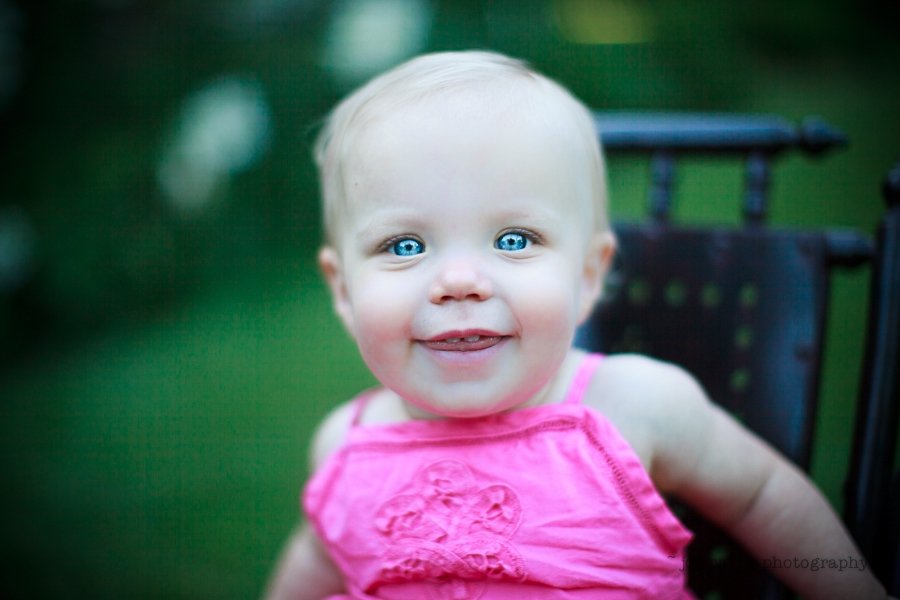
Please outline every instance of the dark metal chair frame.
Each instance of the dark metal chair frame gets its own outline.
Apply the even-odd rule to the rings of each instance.
[[[767,196],[774,159],[788,151],[819,155],[847,143],[843,135],[822,121],[809,119],[797,125],[778,117],[764,115],[596,113],[598,128],[607,154],[637,153],[651,156],[650,218],[644,223],[616,223],[621,257],[614,271],[614,288],[579,334],[579,345],[604,352],[638,351],[681,364],[696,375],[710,395],[805,470],[809,468],[817,406],[831,272],[838,268],[871,267],[871,293],[852,455],[845,486],[845,522],[878,576],[887,583],[899,577],[896,534],[890,534],[891,491],[900,393],[900,163],[890,173],[883,189],[887,207],[876,238],[851,230],[785,230],[766,226]],[[725,228],[681,226],[670,222],[676,165],[681,159],[721,155],[746,162],[742,227]],[[690,548],[690,585],[700,597],[751,598],[786,598],[786,590],[723,534],[688,511],[677,509],[698,537]]]

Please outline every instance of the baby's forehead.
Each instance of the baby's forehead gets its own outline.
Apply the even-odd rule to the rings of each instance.
[[[584,151],[570,131],[527,110],[500,110],[486,113],[471,105],[443,102],[433,104],[423,103],[374,121],[354,143],[343,173],[342,209],[358,216],[377,210],[381,220],[401,221],[433,205],[425,199],[440,198],[459,206],[454,214],[463,217],[466,206],[481,219],[504,222],[566,219],[580,215],[579,222],[591,211],[591,181],[589,153]],[[477,198],[484,206],[457,201]]]
[[[467,88],[403,99],[399,102],[391,102],[389,97],[373,104],[355,120],[346,139],[344,159],[345,175],[351,170],[367,169],[369,163],[383,161],[387,152],[408,146],[427,149],[447,146],[465,152],[477,153],[483,146],[491,146],[492,141],[512,140],[516,143],[506,151],[516,153],[561,152],[570,157],[587,154],[582,124],[574,117],[572,108],[559,99],[520,85],[508,87],[495,86]]]

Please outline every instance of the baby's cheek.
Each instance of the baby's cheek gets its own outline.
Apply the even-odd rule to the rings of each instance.
[[[400,338],[400,333],[404,331],[403,324],[392,315],[383,311],[377,312],[365,312],[357,314],[356,342],[360,353],[363,360],[378,380],[385,384],[392,379],[392,375],[397,369],[398,364],[402,365],[406,350],[405,340]]]
[[[372,348],[377,349],[378,345],[386,343],[391,337],[395,337],[407,329],[403,326],[404,316],[404,308],[400,299],[388,293],[385,286],[361,286],[356,288],[352,301],[353,307],[354,337],[364,357]]]
[[[363,320],[369,327],[377,327],[380,320],[387,319],[393,320],[399,318],[410,309],[411,290],[406,289],[402,282],[390,278],[371,276],[359,278],[356,285],[353,296],[353,302],[357,318]]]
[[[373,299],[373,304],[377,302],[379,306],[369,306],[358,311],[356,316],[358,340],[361,344],[365,342],[375,343],[384,342],[396,337],[407,329],[404,324],[405,318],[403,310],[397,303],[393,303],[388,299]]]
[[[532,293],[523,295],[520,306],[523,319],[524,329],[543,332],[562,331],[574,326],[577,316],[577,300],[572,292],[572,286],[567,285],[563,282],[552,279],[534,287]]]

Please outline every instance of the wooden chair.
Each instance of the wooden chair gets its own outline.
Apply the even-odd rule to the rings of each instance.
[[[797,126],[780,118],[767,116],[597,113],[597,121],[607,155],[641,152],[651,156],[652,176],[649,217],[645,222],[615,224],[620,250],[611,291],[579,333],[577,343],[589,349],[612,353],[635,351],[680,364],[697,376],[712,397],[805,470],[809,468],[818,399],[831,274],[837,269],[853,269],[867,263],[872,266],[872,292],[853,451],[846,487],[846,523],[880,577],[887,582],[888,558],[884,528],[896,437],[900,332],[900,164],[884,187],[888,206],[878,238],[852,230],[785,230],[766,226],[766,199],[773,159],[787,152],[823,153],[845,144],[844,136],[821,121],[808,120]],[[742,227],[728,228],[674,224],[670,218],[677,161],[708,155],[732,157],[747,164]],[[786,590],[746,553],[714,527],[688,511],[675,508],[697,536],[689,551],[690,586],[700,598],[787,598]]]

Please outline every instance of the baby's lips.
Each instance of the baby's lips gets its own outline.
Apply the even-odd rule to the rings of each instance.
[[[440,336],[423,342],[425,346],[431,349],[441,351],[452,351],[465,352],[483,350],[492,347],[506,337],[498,334],[491,334],[485,335],[472,333],[465,335],[456,335]]]

